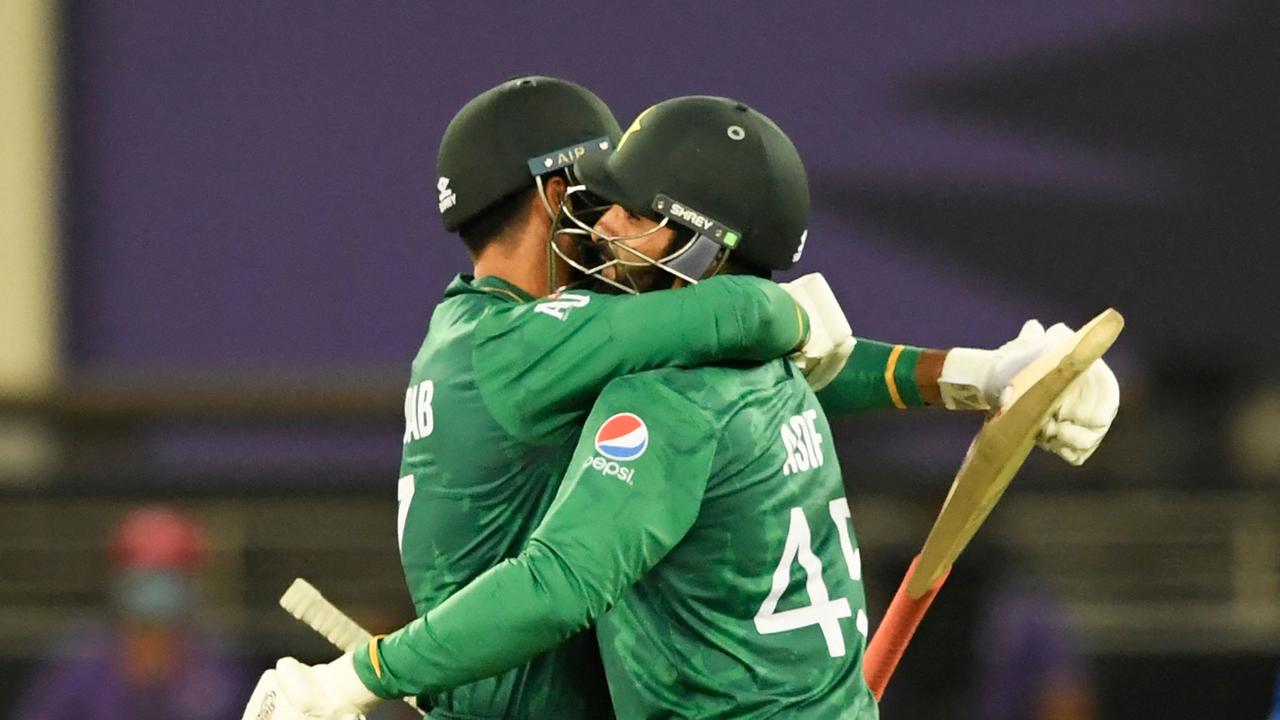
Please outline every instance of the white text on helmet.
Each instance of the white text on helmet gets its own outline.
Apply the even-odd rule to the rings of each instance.
[[[447,177],[442,177],[438,179],[437,187],[439,192],[438,201],[439,212],[443,213],[457,204],[457,198],[456,193],[449,187],[450,179]]]
[[[709,229],[714,225],[714,221],[699,213],[683,206],[678,203],[672,203],[670,210],[671,214],[693,225],[697,228],[703,230]]]

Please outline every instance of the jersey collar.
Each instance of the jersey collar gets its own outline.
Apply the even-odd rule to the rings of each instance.
[[[505,298],[517,302],[527,302],[536,299],[516,286],[496,276],[486,276],[479,278],[464,274],[458,274],[445,291],[445,297],[461,294],[479,292]]]

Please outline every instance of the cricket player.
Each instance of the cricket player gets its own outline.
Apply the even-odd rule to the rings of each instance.
[[[439,692],[518,666],[597,621],[613,699],[619,717],[875,717],[877,709],[860,673],[867,629],[858,553],[828,427],[817,397],[787,360],[693,368],[659,368],[611,381],[598,396],[557,497],[521,554],[499,564],[415,623],[333,663],[310,667],[282,659],[269,683],[265,675],[255,699],[277,691],[276,706],[289,712],[278,717],[349,717],[374,706],[380,698]],[[607,250],[592,270],[603,282],[638,290],[678,285],[719,273],[764,275],[799,260],[809,201],[803,168],[790,142],[770,120],[740,104],[720,98],[683,98],[658,104],[635,124],[612,157],[582,158],[579,173],[589,189],[616,203],[596,224]],[[879,370],[893,405],[912,387],[918,402],[930,394],[949,405],[999,403],[1000,374],[1019,351],[941,352],[930,380],[925,351],[915,351],[913,375],[899,380],[893,359],[906,351],[896,347]],[[944,389],[949,355],[970,355],[951,404]],[[1033,328],[1009,346],[1042,341],[1047,332]],[[872,406],[867,398],[832,398],[849,406]],[[880,393],[864,377],[848,385]],[[1063,424],[1084,414],[1063,414]]]
[[[720,278],[689,289],[634,298],[578,292],[547,299],[556,270],[564,279],[578,242],[554,237],[553,223],[568,186],[567,168],[583,157],[610,153],[622,133],[602,100],[580,86],[552,77],[526,77],[503,83],[468,102],[447,127],[438,156],[437,200],[446,231],[459,234],[474,260],[474,274],[455,279],[431,317],[429,331],[415,360],[404,400],[405,421],[397,529],[405,577],[418,613],[425,614],[493,565],[518,554],[552,501],[591,403],[610,378],[651,368],[728,360],[761,361],[808,348],[815,371],[823,359],[852,349],[846,322],[839,342],[827,342],[784,288],[760,278]],[[499,674],[419,698],[435,718],[601,718],[612,714],[594,633],[587,632]],[[557,255],[548,250],[548,238],[566,245]]]

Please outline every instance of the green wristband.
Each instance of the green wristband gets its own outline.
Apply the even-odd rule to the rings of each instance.
[[[876,408],[895,407],[902,408],[925,405],[914,376],[922,350],[918,347],[894,345],[867,339],[859,338],[845,368],[828,386],[818,393],[818,398],[828,412],[837,414],[855,412]]]
[[[925,405],[916,380],[916,370],[918,362],[923,350],[917,347],[898,345],[895,349],[901,348],[897,352],[891,351],[890,357],[896,356],[892,367],[886,367],[885,374],[887,390],[892,397],[896,391],[899,401],[894,404],[900,408],[917,407]]]

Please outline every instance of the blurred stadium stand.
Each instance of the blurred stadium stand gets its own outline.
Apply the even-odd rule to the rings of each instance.
[[[66,447],[109,447],[101,458],[60,468],[54,483],[8,485],[0,494],[0,660],[19,677],[67,623],[86,612],[103,611],[106,532],[125,510],[149,499],[175,499],[205,521],[212,544],[205,582],[208,620],[246,640],[246,651],[262,659],[288,652],[321,659],[330,652],[324,643],[278,609],[275,601],[294,576],[304,576],[372,628],[390,629],[412,617],[394,549],[393,467],[378,473],[315,463],[288,481],[251,469],[174,475],[158,467],[146,452],[148,436],[176,423],[200,428],[248,422],[259,427],[372,427],[398,432],[383,407],[396,407],[397,390],[382,382],[338,391],[328,396],[304,388],[238,382],[232,391],[218,383],[167,394],[160,383],[143,392],[113,384],[48,402],[0,400],[0,416],[52,421]],[[1280,488],[1199,489],[1108,489],[1094,470],[1077,490],[1059,462],[1037,457],[982,532],[984,542],[1014,553],[1022,569],[1060,599],[1084,644],[1106,717],[1142,717],[1117,711],[1141,695],[1143,712],[1221,708],[1224,701],[1252,707],[1239,688],[1255,684],[1261,708],[1280,633]],[[836,438],[849,482],[854,519],[870,578],[897,577],[902,568],[886,566],[917,549],[946,490],[948,471],[926,480],[910,467],[868,475],[860,461],[858,424],[898,422],[887,413],[843,424]],[[892,587],[870,583],[868,591],[874,621]],[[1124,432],[1098,458],[1126,456]],[[1164,692],[1169,682],[1198,688],[1190,698]],[[909,652],[903,674],[927,675],[939,669],[913,666]],[[982,570],[982,554],[961,556],[969,570]],[[1209,682],[1224,668],[1232,668],[1225,687]],[[0,705],[15,685],[0,682]]]

